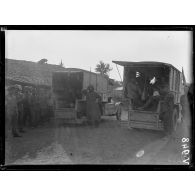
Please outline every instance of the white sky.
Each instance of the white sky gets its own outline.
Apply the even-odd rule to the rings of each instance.
[[[17,31],[6,31],[6,58],[22,60],[27,60],[36,62],[43,58],[48,59],[48,63],[55,64],[59,64],[62,58],[65,67],[72,67],[90,70],[94,71],[96,64],[101,60],[104,62],[109,63],[113,69],[110,73],[110,77],[115,79],[120,80],[115,64],[112,63],[112,60],[131,61],[158,61],[170,63],[181,71],[183,65],[187,83],[192,81],[191,75],[192,43],[191,33],[186,31],[54,31]],[[122,77],[123,71],[123,67],[118,66]]]

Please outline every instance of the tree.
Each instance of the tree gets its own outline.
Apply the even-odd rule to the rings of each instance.
[[[100,61],[99,64],[96,65],[95,71],[100,73],[108,77],[109,77],[108,73],[113,69],[109,66],[111,65],[107,63],[107,64],[102,61]]]

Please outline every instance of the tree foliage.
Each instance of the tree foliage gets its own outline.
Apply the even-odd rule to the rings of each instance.
[[[107,63],[107,64],[102,61],[100,61],[96,66],[95,71],[100,73],[108,77],[109,76],[109,72],[113,69],[109,66],[111,65]]]

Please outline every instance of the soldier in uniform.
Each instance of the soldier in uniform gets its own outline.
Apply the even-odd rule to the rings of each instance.
[[[158,104],[161,98],[160,95],[158,88],[154,88],[154,91],[152,96],[148,98],[148,99],[145,104],[141,107],[137,108],[139,110],[156,111]]]
[[[44,89],[40,89],[40,96],[39,100],[40,106],[40,122],[43,123],[46,121],[46,107],[47,109],[46,95]]]
[[[9,111],[8,108],[9,110],[8,106],[9,102],[9,87],[5,87],[5,162],[8,162],[11,157],[12,149],[12,137],[13,137],[11,129],[11,124],[10,115],[8,111]]]
[[[135,76],[131,75],[129,82],[127,84],[126,88],[127,92],[127,96],[129,99],[129,109],[135,109],[135,107],[139,107],[141,104],[141,90],[136,81]]]
[[[28,86],[25,86],[24,89],[24,93],[23,108],[24,113],[23,117],[23,121],[24,125],[31,125],[31,118],[32,120],[30,107],[31,101],[30,103],[31,99],[31,95],[30,90],[32,89]]]
[[[17,86],[10,86],[8,89],[8,95],[6,104],[7,104],[6,108],[7,112],[8,122],[7,120],[8,124],[8,128],[10,128],[12,133],[14,137],[21,137],[20,133],[19,135],[18,126],[18,114],[17,99],[16,95],[18,88],[17,90]]]
[[[32,127],[36,127],[38,122],[38,118],[36,117],[38,117],[37,102],[38,101],[37,98],[37,93],[36,88],[31,88],[31,93],[30,98],[31,102],[30,100],[30,106],[31,118],[32,116],[31,121],[31,123]]]
[[[9,127],[9,123],[8,108],[8,102],[9,94],[8,87],[5,87],[5,138],[9,137],[8,136]]]
[[[86,95],[87,113],[87,117],[89,124],[93,125],[98,126],[101,118],[101,113],[99,105],[99,101],[101,101],[101,97],[95,92],[94,91],[94,87],[91,85],[88,86],[88,91]]]
[[[167,135],[171,134],[171,133],[173,129],[173,121],[172,117],[174,108],[174,96],[169,90],[168,85],[164,85],[164,87],[163,85],[160,91],[162,97],[163,103],[160,113],[160,114],[159,118],[163,121],[165,132]]]
[[[48,111],[49,117],[48,115],[49,120],[53,117],[54,113],[54,104],[52,94],[50,91],[48,94],[47,105],[48,103]]]
[[[23,129],[23,113],[24,115],[23,111],[23,107],[24,101],[23,103],[24,97],[22,92],[22,88],[21,85],[15,85],[16,87],[16,99],[17,103],[18,113],[17,125],[18,129],[21,133],[25,132]]]

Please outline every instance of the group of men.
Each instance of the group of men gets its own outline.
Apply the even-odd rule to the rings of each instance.
[[[130,109],[144,110],[149,111],[157,111],[157,106],[158,108],[159,101],[163,101],[160,112],[160,119],[163,121],[165,130],[169,134],[173,128],[172,116],[174,108],[174,98],[173,94],[169,92],[169,87],[166,83],[162,84],[159,86],[155,84],[149,84],[148,82],[149,87],[147,88],[153,93],[148,93],[143,99],[143,94],[147,92],[142,91],[141,89],[137,82],[135,77],[131,77],[129,82],[127,85],[127,96],[129,99],[129,103]]]
[[[5,117],[6,133],[6,137],[12,136],[15,137],[22,137],[21,133],[24,133],[24,127],[36,127],[47,120],[52,116],[53,112],[53,106],[51,102],[51,95],[46,93],[45,92],[40,90],[38,91],[35,87],[27,86],[22,87],[21,85],[16,84],[5,88]]]

